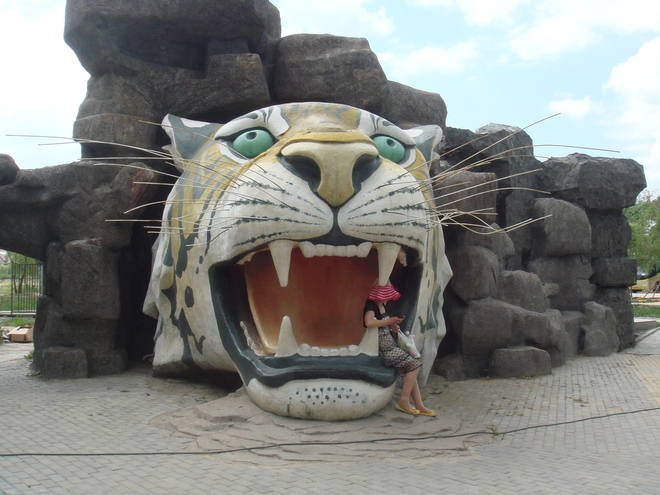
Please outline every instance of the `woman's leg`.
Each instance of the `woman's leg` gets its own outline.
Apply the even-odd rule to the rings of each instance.
[[[414,388],[417,386],[418,393],[419,395],[419,389],[416,379],[420,369],[418,368],[409,372],[404,375],[401,394],[400,398],[398,402],[400,406],[407,410],[413,408],[409,401]]]
[[[411,395],[416,408],[422,412],[429,412],[430,410],[424,405],[422,400],[421,393],[417,380],[414,381],[413,387],[411,391]]]

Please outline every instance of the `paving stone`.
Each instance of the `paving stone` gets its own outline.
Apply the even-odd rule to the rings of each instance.
[[[493,444],[471,447],[461,452],[442,452],[421,462],[413,458],[377,460],[365,455],[354,462],[291,462],[272,470],[264,460],[250,464],[233,463],[231,455],[34,456],[0,457],[0,493],[25,495],[38,493],[87,495],[151,493],[165,494],[242,492],[283,494],[367,494],[436,493],[440,486],[443,493],[478,494],[570,494],[593,495],[629,493],[658,495],[660,483],[657,461],[660,449],[660,331],[625,352],[603,357],[575,357],[549,375],[530,379],[475,379],[452,383],[435,376],[423,390],[429,404],[462,421],[489,425],[497,435]],[[132,369],[123,375],[47,381],[29,375],[29,364],[23,357],[30,347],[0,346],[0,417],[4,418],[0,454],[28,452],[170,452],[196,449],[192,440],[149,425],[154,417],[197,405],[212,397],[212,391],[199,385],[183,384],[172,393],[143,369]],[[433,420],[428,419],[429,436],[436,433]]]

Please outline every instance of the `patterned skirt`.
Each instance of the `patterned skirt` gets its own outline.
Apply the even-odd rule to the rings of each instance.
[[[386,366],[394,367],[399,375],[402,376],[422,366],[421,362],[399,347],[395,341],[388,327],[379,327],[378,331],[379,355]]]

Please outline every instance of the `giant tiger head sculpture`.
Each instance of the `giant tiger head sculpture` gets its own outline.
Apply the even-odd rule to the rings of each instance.
[[[404,130],[373,114],[349,106],[321,103],[299,103],[274,106],[253,112],[223,125],[191,121],[167,115],[163,124],[173,143],[169,149],[181,174],[168,197],[159,237],[154,247],[154,265],[144,312],[160,319],[155,340],[154,370],[169,374],[192,370],[201,373],[222,370],[239,372],[251,399],[263,409],[285,416],[333,420],[366,417],[386,405],[394,393],[395,371],[382,365],[377,346],[377,328],[365,331],[362,314],[367,292],[377,279],[382,286],[390,279],[404,296],[388,307],[390,313],[406,315],[402,328],[412,333],[423,356],[422,380],[426,380],[445,329],[442,317],[442,292],[451,274],[445,255],[441,228],[436,217],[428,166],[441,131],[436,125]]]

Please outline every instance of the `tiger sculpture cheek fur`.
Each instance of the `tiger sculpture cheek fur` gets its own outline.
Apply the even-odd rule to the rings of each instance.
[[[365,330],[362,320],[367,291],[377,279],[382,286],[390,279],[404,296],[389,307],[391,313],[407,315],[401,328],[412,333],[422,355],[421,381],[426,380],[445,329],[441,311],[443,291],[451,274],[445,255],[441,228],[436,218],[427,165],[442,131],[434,125],[404,130],[369,112],[338,104],[302,103],[274,106],[256,111],[223,125],[191,121],[168,115],[162,123],[172,142],[168,149],[181,173],[168,198],[154,252],[153,271],[144,311],[159,320],[155,341],[154,370],[171,376],[191,370],[204,375],[218,370],[239,372],[250,398],[261,408],[283,416],[330,420],[363,418],[385,406],[394,394],[395,374],[378,356],[377,328]]]

